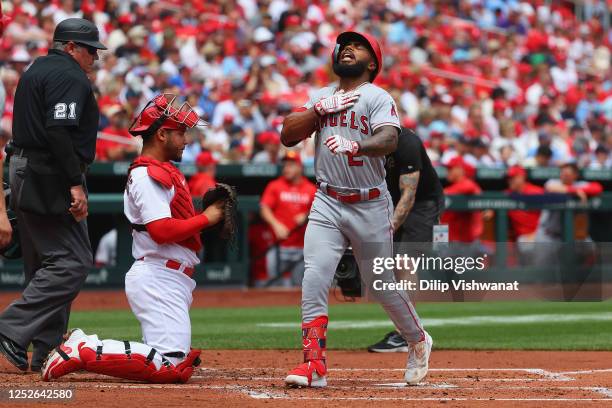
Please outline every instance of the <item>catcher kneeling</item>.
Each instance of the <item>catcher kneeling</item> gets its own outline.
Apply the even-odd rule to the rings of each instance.
[[[189,312],[195,282],[192,278],[195,266],[200,262],[197,253],[201,248],[200,231],[223,221],[221,234],[226,234],[236,220],[231,219],[235,203],[235,194],[229,186],[219,185],[205,195],[204,201],[214,196],[214,202],[197,215],[184,176],[170,161],[180,161],[186,143],[185,132],[188,127],[205,124],[186,102],[179,107],[175,105],[176,95],[162,94],[150,101],[130,127],[130,133],[143,139],[143,152],[130,166],[124,197],[124,211],[133,228],[133,255],[136,260],[126,275],[125,286],[127,297],[132,310],[140,322],[143,335],[143,343],[111,340],[99,340],[96,335],[86,335],[81,329],[75,329],[65,335],[65,341],[48,355],[42,370],[42,378],[48,381],[78,370],[155,383],[183,383],[188,381],[199,362],[200,350],[191,349],[191,326]]]

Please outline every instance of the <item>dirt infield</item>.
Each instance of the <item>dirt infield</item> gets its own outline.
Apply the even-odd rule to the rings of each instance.
[[[327,389],[288,389],[283,386],[283,377],[300,357],[297,351],[203,351],[204,363],[187,385],[159,385],[137,384],[85,373],[72,374],[57,382],[45,383],[35,374],[20,374],[4,360],[0,360],[0,406],[31,406],[34,401],[7,401],[8,390],[27,388],[44,389],[51,387],[64,390],[71,389],[75,396],[70,400],[45,402],[44,407],[81,405],[86,402],[87,406],[132,408],[188,405],[245,406],[287,406],[292,403],[301,406],[338,406],[365,407],[373,404],[385,406],[461,406],[568,406],[587,404],[591,406],[612,405],[612,352],[523,352],[491,351],[434,351],[431,360],[431,370],[426,382],[418,386],[406,387],[402,382],[405,354],[369,354],[365,352],[350,352],[334,351],[330,353],[330,369]]]
[[[300,352],[283,350],[248,351],[204,350],[202,365],[187,385],[154,385],[133,383],[86,373],[74,373],[54,383],[43,383],[36,374],[21,374],[0,356],[0,406],[32,406],[35,401],[29,399],[9,400],[9,392],[26,388],[40,390],[72,390],[73,398],[69,400],[44,400],[44,407],[82,405],[100,407],[141,408],[187,405],[220,406],[287,406],[292,403],[304,406],[364,407],[374,403],[378,406],[481,406],[511,407],[520,406],[558,406],[567,407],[571,405],[612,406],[612,352],[496,351],[434,351],[431,358],[431,371],[425,382],[419,386],[407,387],[402,381],[406,354],[373,354],[350,351],[330,351],[328,385],[326,389],[286,389],[283,384],[284,375],[300,360]],[[235,307],[293,305],[299,304],[300,292],[296,290],[204,291],[194,293],[194,307]],[[73,306],[73,310],[97,310],[124,309],[129,307],[122,291],[87,291],[80,294]],[[20,294],[14,293],[0,293],[0,306],[4,307]]]

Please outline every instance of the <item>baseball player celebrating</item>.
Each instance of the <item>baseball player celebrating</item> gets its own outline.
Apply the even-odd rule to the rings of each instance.
[[[287,386],[326,387],[326,333],[328,321],[328,294],[337,265],[349,243],[352,247],[366,287],[371,291],[373,279],[394,282],[394,270],[386,270],[380,275],[373,274],[372,258],[393,258],[392,202],[385,182],[384,157],[396,149],[400,125],[395,103],[389,94],[371,83],[382,69],[382,54],[378,42],[371,35],[354,32],[343,32],[338,36],[333,56],[333,69],[340,79],[338,85],[326,87],[315,93],[301,111],[290,114],[284,121],[281,140],[286,147],[295,145],[315,132],[315,171],[318,188],[309,217],[304,246],[305,273],[302,285],[302,329],[304,362],[291,371],[285,379]],[[409,354],[405,378],[407,383],[416,384],[424,378],[428,370],[428,361],[433,341],[424,329],[404,290],[372,291],[409,345]]]
[[[180,161],[186,143],[185,132],[187,128],[205,124],[186,102],[180,108],[174,107],[175,95],[163,94],[150,101],[130,127],[130,134],[143,137],[143,152],[130,166],[124,197],[124,211],[133,228],[133,255],[136,260],[126,276],[125,282],[126,294],[132,310],[140,322],[143,335],[143,343],[111,340],[99,340],[96,335],[87,335],[80,329],[73,330],[67,334],[63,343],[49,354],[42,370],[43,379],[49,381],[79,369],[126,379],[162,383],[187,382],[199,360],[200,351],[191,349],[191,327],[189,312],[195,282],[192,278],[195,266],[200,261],[196,254],[201,248],[200,231],[219,222],[222,217],[221,201],[210,206],[202,213],[196,214],[184,176],[170,161]]]

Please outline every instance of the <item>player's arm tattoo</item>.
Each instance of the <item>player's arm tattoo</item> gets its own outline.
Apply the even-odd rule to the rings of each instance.
[[[398,141],[398,128],[391,126],[380,126],[374,133],[372,137],[358,142],[359,146],[358,155],[365,156],[384,156],[393,152],[396,150]]]
[[[421,172],[417,171],[416,172],[400,175],[399,184],[401,196],[395,208],[393,216],[393,228],[396,232],[406,219],[414,204],[416,195],[417,188]]]

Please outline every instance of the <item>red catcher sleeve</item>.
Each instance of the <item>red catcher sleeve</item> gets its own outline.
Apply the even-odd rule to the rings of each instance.
[[[585,185],[577,186],[572,186],[568,187],[568,193],[573,194],[580,190],[587,194],[587,196],[595,196],[599,195],[603,192],[603,188],[601,184],[597,182],[590,182]]]
[[[200,214],[187,219],[166,218],[153,221],[145,225],[146,228],[152,239],[158,244],[164,244],[180,242],[192,236],[208,226],[209,222],[208,218],[204,214]]]

